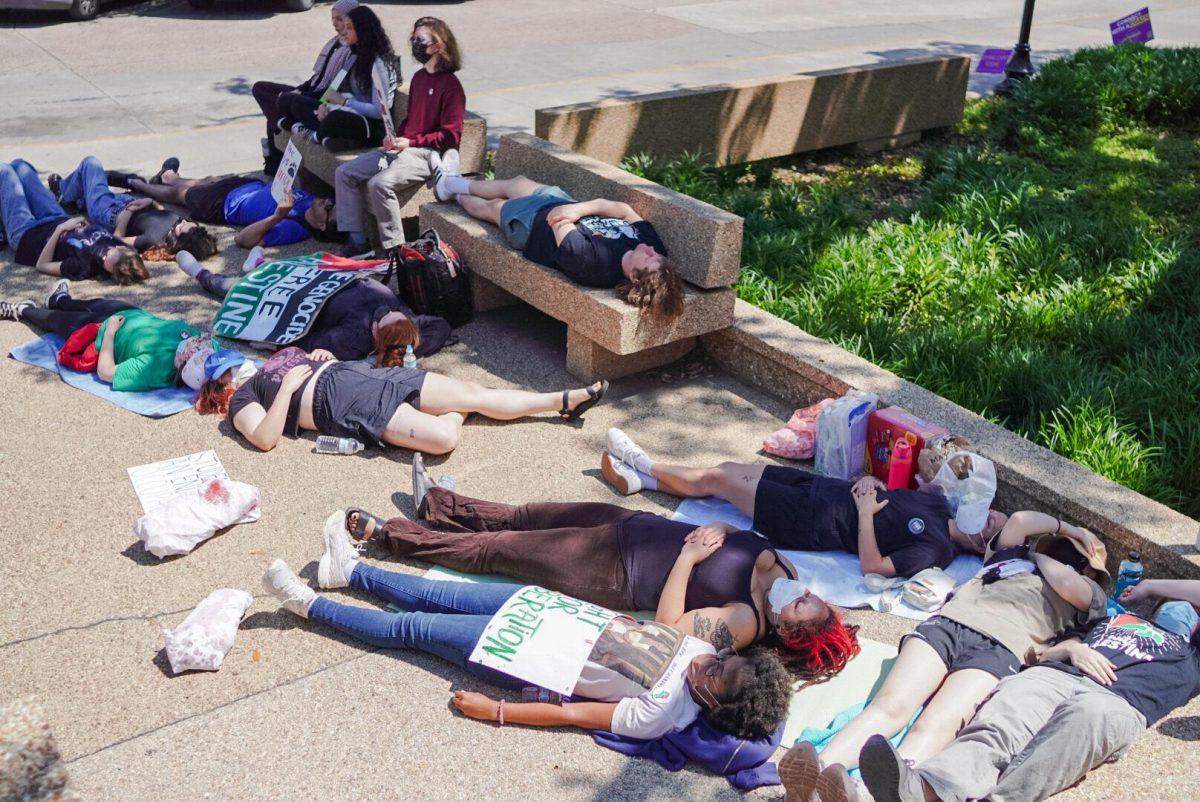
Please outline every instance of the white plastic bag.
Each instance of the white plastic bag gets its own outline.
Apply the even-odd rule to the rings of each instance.
[[[868,415],[878,407],[878,395],[852,390],[826,407],[818,415],[814,462],[815,471],[825,476],[847,480],[863,472],[866,455]]]
[[[947,499],[960,529],[971,534],[979,533],[984,527],[989,509],[997,491],[997,482],[994,464],[989,460],[977,454],[965,451],[956,451],[945,460],[930,484],[941,490]]]
[[[252,602],[252,595],[241,590],[227,588],[216,590],[199,603],[180,625],[173,630],[164,630],[165,648],[173,673],[178,674],[184,671],[195,670],[215,671],[220,668],[226,655],[233,645],[239,624],[245,611]]]
[[[160,558],[188,553],[200,543],[214,535],[217,530],[236,524],[257,521],[261,516],[259,490],[253,486],[228,479],[213,479],[202,487],[186,491],[170,498],[153,508],[134,523],[134,533],[149,552]]]

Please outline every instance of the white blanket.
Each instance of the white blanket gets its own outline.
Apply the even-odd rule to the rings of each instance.
[[[898,599],[898,589],[879,593],[868,590],[864,583],[858,556],[845,552],[779,551],[796,566],[799,580],[807,583],[811,591],[826,601],[842,607],[866,607],[911,619],[923,620],[937,612],[923,611],[907,605]],[[699,525],[716,521],[724,521],[745,529],[751,529],[751,520],[730,503],[711,497],[700,499],[685,499],[671,518]],[[982,560],[977,556],[959,555],[946,570],[958,585],[974,576],[982,567]],[[891,603],[891,609],[883,610],[885,593]]]

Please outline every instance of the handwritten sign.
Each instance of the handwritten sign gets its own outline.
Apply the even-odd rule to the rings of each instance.
[[[148,513],[152,508],[182,492],[199,487],[215,478],[229,478],[214,450],[210,450],[126,469],[144,512]]]
[[[469,658],[471,662],[486,666],[534,685],[566,695],[571,694],[586,662],[601,633],[618,613],[538,586],[526,586],[513,595],[492,618]]]
[[[1008,62],[1012,54],[1012,49],[987,49],[981,54],[976,67],[976,72],[981,73],[1000,74],[1004,73]]]
[[[1148,6],[1110,23],[1110,29],[1112,40],[1115,45],[1127,42],[1148,42],[1154,38]]]

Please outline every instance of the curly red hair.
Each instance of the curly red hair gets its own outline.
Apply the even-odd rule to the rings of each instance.
[[[236,389],[231,382],[222,382],[218,380],[211,380],[204,383],[198,393],[195,403],[195,408],[199,414],[228,414],[230,400]]]
[[[801,679],[811,682],[823,682],[838,674],[853,657],[861,652],[857,637],[858,627],[844,624],[839,613],[830,608],[829,616],[820,623],[788,629],[777,629],[772,637],[776,651],[792,673]]]

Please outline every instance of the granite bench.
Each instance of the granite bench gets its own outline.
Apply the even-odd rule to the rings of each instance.
[[[507,245],[497,228],[472,218],[455,204],[425,203],[420,208],[421,228],[432,227],[461,254],[471,275],[477,311],[523,302],[567,324],[567,369],[583,379],[613,378],[666,364],[681,357],[694,346],[697,336],[732,325],[735,295],[731,287],[740,273],[742,218],[644,179],[526,134],[511,134],[502,138],[494,161],[497,179],[523,175],[538,182],[557,185],[582,201],[600,197],[627,203],[656,227],[686,287],[683,313],[672,320],[662,321],[621,301],[613,290],[582,287],[558,271],[535,264]]]

